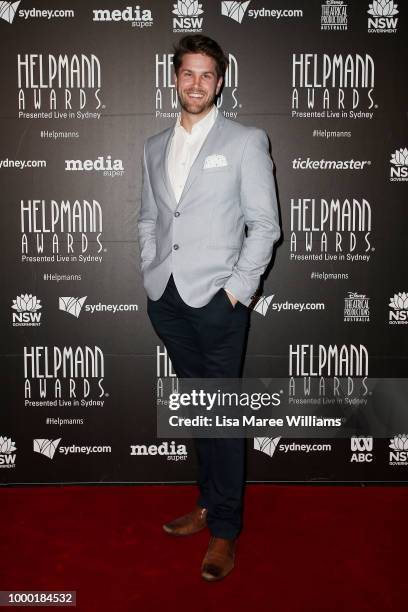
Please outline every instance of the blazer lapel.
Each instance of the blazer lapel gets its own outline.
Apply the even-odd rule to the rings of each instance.
[[[176,209],[177,203],[172,186],[170,180],[167,168],[167,161],[171,142],[174,131],[174,128],[171,128],[167,137],[164,144],[164,149],[162,157],[161,164],[162,177],[170,199],[172,203],[171,209]]]

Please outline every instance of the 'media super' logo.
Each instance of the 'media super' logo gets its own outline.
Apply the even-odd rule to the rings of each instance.
[[[185,461],[188,457],[186,446],[183,444],[176,444],[174,440],[170,442],[164,442],[159,445],[152,444],[148,445],[141,444],[137,445],[131,445],[130,448],[131,449],[130,454],[133,456],[157,456],[155,455],[164,456],[169,461]]]
[[[0,468],[14,468],[15,466],[16,455],[15,452],[17,450],[14,442],[9,437],[0,436]]]
[[[371,55],[349,54],[345,55],[341,54],[296,53],[292,54],[292,97],[291,101],[292,117],[299,118],[334,118],[373,119],[373,110],[377,107],[374,101],[375,68],[374,61]]]
[[[153,19],[151,10],[142,8],[138,5],[134,6],[128,6],[122,10],[120,9],[93,9],[93,22],[121,22],[130,23],[131,27],[142,28],[151,27],[153,24]]]

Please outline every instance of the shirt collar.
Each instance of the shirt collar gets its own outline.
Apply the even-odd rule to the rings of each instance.
[[[192,128],[191,134],[187,132],[180,122],[181,118],[181,113],[177,118],[175,126],[175,130],[177,129],[186,135],[191,136],[195,135],[204,130],[209,130],[212,124],[214,123],[218,113],[218,109],[214,103],[211,109],[204,118],[194,124]]]

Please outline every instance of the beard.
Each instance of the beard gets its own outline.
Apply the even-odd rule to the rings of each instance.
[[[211,95],[204,91],[196,89],[191,89],[184,92],[179,90],[178,93],[179,102],[182,109],[191,114],[200,114],[209,109],[213,104],[215,100],[216,96],[215,92]],[[187,95],[192,93],[200,94],[204,97],[191,100]]]

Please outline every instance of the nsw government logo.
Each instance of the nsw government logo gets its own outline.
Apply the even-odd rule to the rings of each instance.
[[[408,293],[404,292],[400,292],[394,295],[390,300],[389,307],[390,307],[389,314],[389,324],[393,324],[406,325],[408,322]]]
[[[0,436],[0,468],[14,468],[16,456],[15,452],[17,449],[14,442],[9,438],[4,436]]]
[[[369,306],[369,298],[364,294],[359,294],[355,292],[348,291],[348,296],[344,298],[344,322],[369,322],[369,317],[370,313]]]
[[[351,448],[352,454],[349,462],[373,462],[373,456],[372,452],[373,448],[373,438],[369,437],[353,436],[350,440],[351,444]]]
[[[347,5],[341,0],[326,0],[325,4],[321,4],[321,30],[347,30]]]
[[[14,299],[12,307],[16,312],[12,313],[13,326],[40,326],[41,322],[41,312],[37,312],[42,308],[40,302],[41,301],[31,294],[21,294]]]
[[[177,33],[188,32],[193,32],[197,33],[202,31],[203,18],[199,16],[204,12],[202,8],[202,4],[197,1],[199,0],[179,0],[173,5],[173,9],[172,13],[176,16],[173,19],[173,32]]]
[[[397,5],[393,0],[374,0],[369,6],[368,13],[370,16],[368,19],[368,33],[395,33],[397,28],[398,18],[394,16],[398,14]]]
[[[391,439],[389,446],[391,450],[389,453],[389,465],[401,465],[408,466],[408,434],[398,434]]]
[[[390,168],[390,181],[397,182],[408,181],[408,150],[406,147],[398,149],[392,154],[390,162],[392,165]]]

